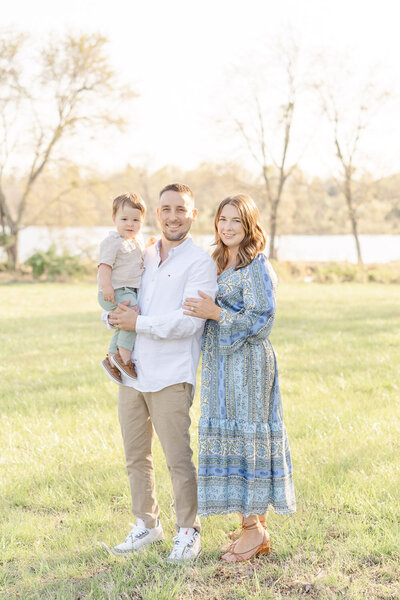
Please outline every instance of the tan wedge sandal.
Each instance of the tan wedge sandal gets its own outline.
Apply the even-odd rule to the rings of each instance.
[[[231,554],[234,558],[234,560],[229,560],[223,556],[220,558],[225,562],[234,563],[239,562],[243,562],[249,560],[258,555],[266,555],[271,552],[270,541],[270,536],[267,530],[264,528],[263,542],[257,546],[243,552],[236,552],[235,547],[238,541],[239,540],[235,540],[229,547],[225,553]],[[257,523],[253,523],[249,525],[244,525],[242,520],[242,530],[258,529]],[[246,555],[250,553],[249,557]]]

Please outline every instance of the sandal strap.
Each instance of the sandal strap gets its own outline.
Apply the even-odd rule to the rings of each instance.
[[[265,543],[263,543],[259,545],[254,547],[251,549],[244,552],[237,552],[233,549],[234,550],[229,551],[229,553],[235,556],[240,556],[246,554],[251,553],[255,550],[263,548],[261,547],[268,545]]]
[[[251,522],[247,524],[244,523],[244,519],[242,516],[242,520],[241,525],[242,530],[249,530],[258,529],[258,526],[259,522],[258,518],[252,522]]]
[[[269,543],[269,535],[264,529],[263,541],[259,544],[253,548],[250,548],[250,550],[246,550],[243,552],[236,552],[233,550],[232,554],[238,554],[236,555],[242,554],[246,554],[249,552],[251,552],[257,548],[261,548],[261,546],[264,546]]]
[[[256,522],[257,523],[252,523],[248,525],[246,525],[242,524],[242,530],[251,530],[258,529],[258,523]]]
[[[236,552],[233,548],[232,550],[228,550],[228,552],[235,556],[239,556],[250,553],[250,554],[256,550],[258,550],[265,546],[269,545],[269,538],[267,538],[267,540],[256,546],[243,552]],[[264,539],[265,541],[265,536]]]

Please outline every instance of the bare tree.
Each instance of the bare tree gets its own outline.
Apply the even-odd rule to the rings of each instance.
[[[258,166],[268,205],[269,219],[269,258],[276,258],[275,238],[277,233],[278,213],[286,183],[297,166],[297,162],[289,162],[289,150],[292,140],[293,124],[299,87],[297,80],[297,71],[299,51],[297,44],[287,42],[283,45],[279,43],[279,70],[283,73],[284,85],[283,98],[280,102],[276,119],[273,123],[265,116],[270,112],[270,104],[268,98],[273,88],[273,78],[266,70],[262,77],[258,76],[256,88],[250,84],[249,87],[253,87],[251,115],[248,111],[243,118],[233,118],[236,129],[244,141],[248,151]]]
[[[31,200],[35,184],[49,166],[51,162],[62,157],[62,141],[70,140],[74,136],[89,132],[92,137],[100,128],[108,126],[122,128],[126,121],[120,116],[121,108],[120,103],[135,95],[128,87],[122,86],[117,82],[115,73],[109,64],[105,51],[107,40],[99,34],[66,35],[61,39],[51,40],[39,53],[36,60],[27,60],[27,53],[33,50],[26,35],[3,32],[0,37],[0,221],[10,264],[14,268],[18,263],[18,235],[21,229],[28,224],[25,220],[28,205]],[[18,198],[10,198],[6,190],[6,177],[15,171],[23,183]]]
[[[340,178],[339,185],[345,199],[357,253],[357,259],[359,266],[363,266],[362,253],[359,238],[358,216],[356,202],[356,188],[357,182],[355,178],[357,170],[356,164],[360,153],[360,142],[377,110],[388,96],[387,92],[379,90],[374,83],[369,82],[359,89],[352,76],[343,69],[341,70],[340,85],[338,82],[328,81],[326,77],[315,86],[319,94],[323,111],[329,123],[337,160],[340,166]],[[343,101],[346,95],[342,88],[345,82],[352,94]]]

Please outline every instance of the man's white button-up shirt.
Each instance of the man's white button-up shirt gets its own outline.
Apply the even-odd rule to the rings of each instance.
[[[160,241],[146,249],[144,259],[145,271],[143,275],[139,292],[138,302],[141,314],[137,319],[136,327],[137,335],[132,357],[135,363],[138,376],[136,382],[123,378],[124,384],[144,392],[154,392],[174,384],[187,382],[195,386],[197,369],[201,347],[201,339],[205,320],[183,314],[182,303],[188,297],[198,297],[199,289],[214,298],[217,291],[217,273],[215,263],[207,253],[195,245],[190,237],[179,245],[170,250],[167,258],[161,264],[160,249]]]

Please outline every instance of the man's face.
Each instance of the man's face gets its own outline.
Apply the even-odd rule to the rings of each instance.
[[[187,236],[191,226],[197,216],[197,209],[194,208],[193,201],[188,194],[177,192],[172,190],[168,190],[162,194],[157,211],[158,220],[160,224],[163,237],[167,240],[172,242],[183,241]]]

